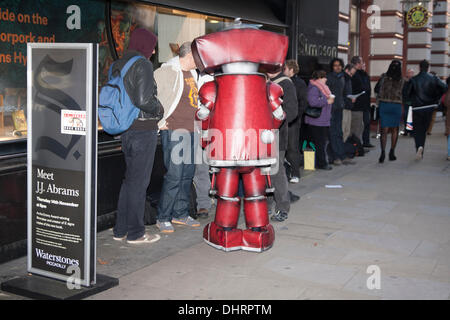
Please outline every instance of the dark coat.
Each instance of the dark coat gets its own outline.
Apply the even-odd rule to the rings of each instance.
[[[415,76],[404,86],[403,93],[405,100],[409,101],[413,107],[425,106],[439,103],[439,101],[444,93],[447,91],[447,85],[435,76],[426,72],[421,72]]]
[[[404,79],[396,80],[392,78],[387,76],[386,74],[382,74],[380,79],[375,86],[374,91],[377,95],[378,102],[379,101],[395,103],[402,103],[402,90],[405,82]]]
[[[278,83],[283,89],[283,98],[282,108],[286,114],[286,118],[279,130],[279,150],[283,151],[287,150],[288,140],[288,124],[292,122],[297,118],[298,112],[298,104],[296,92],[296,89],[292,81],[288,78]],[[273,82],[281,77],[285,77],[283,73],[281,73],[270,80]]]
[[[352,94],[358,94],[365,90],[365,94],[358,97],[353,105],[352,111],[362,111],[369,110],[370,108],[371,87],[370,78],[366,72],[362,70],[357,70],[357,71],[352,78]]]
[[[346,73],[344,72],[345,81],[344,94],[344,109],[351,110],[353,107],[353,103],[351,99],[346,96],[353,94],[352,93],[352,77]]]
[[[124,85],[127,93],[134,105],[141,110],[139,117],[141,120],[135,120],[131,128],[135,128],[136,125],[142,125],[142,119],[156,120],[156,122],[152,123],[152,127],[162,118],[164,111],[156,96],[157,88],[153,75],[153,66],[151,62],[144,58],[136,61],[130,68],[124,77]],[[131,58],[137,55],[144,56],[136,51],[127,51],[122,58],[114,62],[112,70],[113,74],[119,72]]]
[[[327,81],[326,83],[330,90],[333,95],[335,95],[335,99],[333,104],[332,106],[333,110],[341,110],[344,108],[345,100],[344,102],[344,97],[345,81],[344,72],[339,73],[331,72],[327,74]]]
[[[298,117],[301,121],[301,118],[308,104],[307,101],[307,86],[304,80],[297,75],[294,75],[291,79],[293,82],[296,89],[296,92],[298,104],[298,112],[297,119]]]

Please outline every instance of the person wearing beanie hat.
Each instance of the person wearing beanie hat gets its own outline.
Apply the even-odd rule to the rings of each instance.
[[[122,149],[126,164],[126,173],[120,190],[115,227],[113,228],[114,240],[121,241],[127,240],[130,244],[153,243],[160,239],[160,235],[150,235],[145,232],[144,218],[146,195],[146,191],[150,181],[157,143],[158,121],[162,119],[164,110],[157,97],[157,88],[153,73],[153,66],[149,59],[155,51],[157,37],[151,32],[145,29],[140,28],[133,31],[130,37],[128,48],[121,59],[114,62],[112,68],[112,73],[119,73],[128,61],[135,56],[140,56],[143,58],[136,60],[124,76],[124,86],[128,95],[135,106],[140,109],[139,115],[128,130],[121,134]]]
[[[151,32],[143,28],[138,28],[133,31],[130,37],[129,41],[128,50],[132,50],[136,51],[140,53],[147,59],[151,57],[154,52],[157,42],[157,37]]]

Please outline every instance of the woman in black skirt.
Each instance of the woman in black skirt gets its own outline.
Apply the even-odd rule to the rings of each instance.
[[[379,159],[379,163],[383,163],[385,158],[385,151],[387,140],[387,135],[391,132],[391,148],[389,154],[389,160],[392,161],[396,160],[395,151],[399,133],[399,128],[402,112],[402,91],[404,83],[402,76],[402,68],[400,60],[393,60],[390,65],[387,72],[382,75],[375,88],[375,93],[377,93],[377,98],[379,105],[381,136],[381,154]]]

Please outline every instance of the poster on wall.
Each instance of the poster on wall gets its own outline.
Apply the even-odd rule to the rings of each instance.
[[[86,43],[97,42],[104,27],[104,1],[94,0],[61,0],[57,1],[47,0],[0,0],[0,88],[26,88],[27,43],[53,43],[57,42],[74,43],[82,42]]]
[[[28,43],[27,89],[28,101],[27,107],[28,129],[27,153],[28,211],[28,272],[61,280],[75,279],[75,283],[87,286],[95,284],[96,229],[97,189],[97,82],[98,44]]]
[[[113,60],[108,43],[105,27],[105,1],[101,0],[0,0],[0,95],[4,95],[3,88],[26,88],[27,42],[42,43],[99,43],[100,85],[106,81],[107,71]],[[129,35],[135,28],[142,27],[155,32],[156,7],[142,4],[112,1],[111,24],[112,32],[119,57],[121,56],[128,44]]]

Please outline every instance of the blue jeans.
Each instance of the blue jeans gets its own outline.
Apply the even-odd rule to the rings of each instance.
[[[122,147],[126,164],[126,169],[119,196],[115,227],[113,230],[115,237],[122,237],[126,235],[128,240],[135,240],[143,236],[145,232],[144,217],[146,194],[147,189],[150,182],[157,142],[157,130],[146,131],[134,130],[129,130],[121,135]]]
[[[450,133],[447,139],[448,147],[447,145],[448,149],[448,155],[450,158]]]
[[[164,157],[164,164],[167,170],[164,179],[160,199],[158,205],[158,210],[157,217],[160,222],[169,222],[174,218],[185,218],[189,216],[191,189],[192,181],[195,173],[194,154],[194,134],[186,132],[186,134],[182,135],[182,139],[175,141],[171,141],[174,136],[174,132],[180,131],[165,130],[161,130],[161,139]]]

